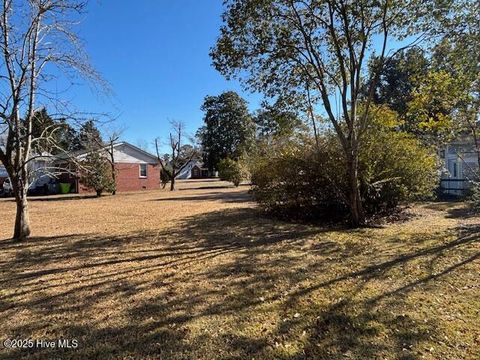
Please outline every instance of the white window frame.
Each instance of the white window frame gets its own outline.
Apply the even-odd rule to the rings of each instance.
[[[139,164],[139,178],[148,178],[148,164]],[[142,175],[142,166],[145,166],[145,175]]]

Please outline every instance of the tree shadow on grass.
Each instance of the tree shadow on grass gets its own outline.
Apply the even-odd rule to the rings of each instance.
[[[435,233],[423,241],[411,241],[416,247],[401,246],[384,240],[378,244],[366,241],[369,230],[348,231],[354,241],[336,238],[328,229],[309,225],[299,225],[266,219],[253,209],[234,209],[193,216],[168,229],[115,236],[74,235],[66,237],[35,238],[26,243],[0,242],[0,290],[1,337],[55,339],[60,337],[80,340],[78,349],[0,350],[0,359],[33,358],[149,358],[170,359],[203,358],[241,359],[245,358],[316,359],[395,357],[405,359],[420,358],[418,350],[439,333],[435,319],[421,324],[409,314],[403,314],[410,292],[420,288],[427,294],[433,291],[428,286],[464,268],[479,258],[478,245],[480,229],[476,226],[465,228],[453,239]],[[446,253],[455,255],[455,262],[442,263]]]
[[[252,200],[252,196],[247,193],[233,193],[213,192],[208,193],[203,193],[200,195],[196,195],[177,197],[179,196],[166,197],[150,200],[149,201],[165,202],[172,201],[182,201],[180,202],[189,201],[195,202],[204,201],[216,201],[216,200],[228,203],[243,203]]]

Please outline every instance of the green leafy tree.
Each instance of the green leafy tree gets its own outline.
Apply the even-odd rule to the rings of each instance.
[[[52,150],[56,153],[66,152],[70,152],[82,149],[84,148],[77,148],[76,145],[78,142],[78,133],[75,128],[70,125],[65,119],[61,119],[58,121],[60,129],[57,134],[57,140],[58,146],[57,150]]]
[[[82,150],[95,148],[99,148],[103,146],[103,140],[100,131],[97,127],[94,120],[88,120],[81,125],[77,135],[74,137],[72,145],[72,150]]]
[[[36,139],[32,145],[32,150],[38,153],[47,152],[54,155],[81,149],[82,147],[79,148],[74,144],[79,143],[79,133],[64,119],[55,119],[50,116],[45,108],[42,109],[35,112],[32,123],[32,138]]]
[[[406,119],[408,103],[412,100],[412,93],[417,84],[426,76],[429,70],[430,63],[426,56],[425,51],[419,47],[413,47],[400,52],[392,58],[387,61],[380,71],[374,94],[374,103],[381,105],[386,105],[397,113],[402,119]],[[374,71],[379,60],[375,57],[369,67]],[[408,123],[404,124],[408,127]]]
[[[435,0],[419,1],[395,1],[383,0],[374,2],[365,0],[353,1],[315,0],[227,0],[220,37],[211,53],[215,67],[228,78],[234,76],[239,77],[247,88],[264,93],[268,97],[296,93],[308,94],[311,99],[320,99],[327,118],[341,145],[348,182],[347,195],[352,226],[364,224],[365,218],[360,191],[359,157],[371,104],[379,74],[387,59],[387,45],[390,39],[403,39],[421,29],[432,28],[431,15],[434,11],[436,16],[444,16],[449,7],[437,8]],[[378,57],[375,67],[368,75],[366,69],[369,58],[373,53]],[[359,115],[358,108],[361,101],[364,105],[363,113]],[[311,106],[312,113],[316,106]],[[365,93],[365,83],[368,87]]]
[[[32,150],[38,153],[45,151],[49,151],[52,147],[51,145],[56,139],[54,132],[56,130],[56,122],[48,114],[46,109],[42,108],[34,113],[32,124],[32,137],[39,140],[33,143]]]
[[[459,0],[455,2],[456,9],[454,16],[443,18],[443,24],[447,32],[441,42],[435,47],[433,55],[433,64],[436,69],[448,73],[457,86],[457,100],[452,115],[456,126],[457,134],[470,136],[473,140],[477,156],[479,168],[480,168],[480,45],[480,2],[476,1]]]
[[[462,91],[459,79],[454,78],[446,71],[441,70],[437,71],[430,71],[425,76],[412,91],[410,100],[407,104],[407,112],[406,116],[409,120],[409,130],[421,136],[424,135],[434,139],[434,141],[444,143],[446,138],[454,127],[453,120],[454,111],[462,94]]]
[[[115,187],[112,177],[111,168],[109,162],[100,152],[95,150],[90,152],[82,163],[83,173],[81,181],[87,188],[95,191],[99,198],[103,192],[112,192]]]
[[[240,97],[237,93],[231,91],[215,96],[207,96],[201,108],[205,112],[204,119],[205,125],[199,129],[197,136],[200,141],[204,155],[204,161],[207,167],[212,171],[217,169],[219,161],[226,158],[238,159],[243,152],[248,150],[253,145],[255,128],[251,115],[249,114],[246,101]]]
[[[220,161],[218,165],[220,179],[225,181],[232,182],[237,188],[241,182],[248,179],[249,175],[246,165],[242,160],[236,161],[228,158]]]
[[[298,114],[293,111],[280,108],[277,104],[271,105],[264,103],[261,109],[257,111],[254,117],[254,121],[257,127],[257,135],[259,139],[263,139],[282,138],[292,136],[297,129],[301,128],[302,122]]]

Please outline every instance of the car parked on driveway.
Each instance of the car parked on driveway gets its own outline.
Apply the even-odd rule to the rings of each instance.
[[[28,191],[28,195],[43,195],[58,194],[58,181],[53,176],[47,175],[43,175],[33,181],[29,186]],[[13,190],[10,178],[4,180],[2,188],[3,191],[0,191],[1,195],[5,197],[13,196]]]

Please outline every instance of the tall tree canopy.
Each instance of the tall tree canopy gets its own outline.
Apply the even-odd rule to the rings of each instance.
[[[80,150],[87,149],[98,148],[102,147],[103,143],[102,137],[100,132],[95,123],[94,120],[89,120],[82,124],[79,130],[77,135],[74,140],[74,144],[72,146],[74,150]]]
[[[376,85],[373,100],[378,105],[385,105],[397,113],[401,122],[400,127],[407,132],[412,133],[426,142],[438,144],[448,136],[453,128],[451,115],[459,95],[458,81],[450,76],[445,70],[440,70],[431,59],[427,57],[426,52],[422,48],[415,47],[400,52],[386,63],[380,73],[379,80]],[[372,66],[374,69],[376,60],[374,57]]]
[[[444,15],[449,7],[437,7],[437,1],[347,0],[227,0],[220,37],[211,53],[215,67],[227,77],[238,76],[248,88],[261,92],[270,97],[290,93],[305,93],[313,95],[312,99],[320,99],[330,124],[333,128],[342,147],[349,179],[348,204],[354,226],[364,223],[365,219],[359,188],[358,160],[362,137],[367,127],[372,97],[379,74],[386,61],[390,37],[403,41],[408,35],[426,28],[427,17]],[[368,75],[366,70],[368,59],[373,53],[379,59],[374,69]],[[363,96],[364,85],[368,83],[367,96]],[[432,22],[428,20],[428,27],[432,29]]]
[[[37,140],[33,143],[32,149],[39,154],[46,152],[55,155],[66,152],[78,150],[86,149],[86,143],[82,142],[81,138],[85,138],[85,134],[91,132],[95,138],[101,139],[100,134],[93,121],[82,124],[80,132],[73,127],[64,119],[57,119],[51,116],[45,107],[35,111],[32,122],[32,138]]]
[[[378,104],[384,104],[396,111],[403,122],[402,128],[431,143],[443,144],[450,136],[470,134],[473,138],[479,153],[479,165],[480,163],[480,142],[479,135],[480,95],[480,2],[470,1],[454,1],[452,5],[451,15],[440,19],[444,29],[438,33],[439,42],[433,43],[431,55],[417,46],[400,52],[386,63],[381,72],[375,91],[374,101]]]
[[[207,167],[211,170],[217,169],[219,161],[226,158],[230,158],[235,160],[253,143],[255,129],[252,118],[248,110],[246,101],[233,91],[229,91],[216,96],[207,96],[201,108],[205,112],[204,119],[205,125],[199,129],[197,135],[200,141],[204,155],[204,160]]]
[[[254,117],[254,121],[257,127],[257,134],[258,138],[263,139],[282,137],[286,137],[290,136],[302,125],[302,121],[297,113],[291,110],[280,107],[276,104],[272,105],[265,103],[262,104],[262,108],[257,111]]]
[[[425,51],[419,47],[413,47],[400,52],[383,66],[379,74],[379,78],[374,93],[374,100],[376,104],[388,105],[393,110],[397,112],[400,117],[405,117],[407,110],[407,105],[412,99],[412,93],[415,86],[428,73],[429,67],[429,61],[426,56]],[[372,61],[371,67],[374,72],[378,61],[376,57]]]

